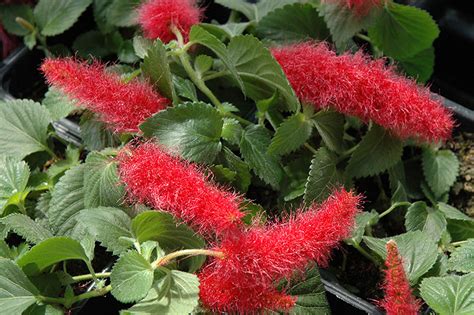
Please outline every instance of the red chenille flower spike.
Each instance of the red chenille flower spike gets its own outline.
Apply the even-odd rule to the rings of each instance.
[[[387,254],[385,265],[387,269],[385,271],[385,281],[384,286],[385,298],[380,304],[386,311],[388,315],[417,315],[420,307],[420,301],[413,296],[411,288],[406,276],[400,255],[395,241],[391,240],[386,244]]]
[[[80,104],[98,115],[100,120],[106,123],[108,127],[117,132],[139,132],[139,126],[143,121],[168,105],[170,101],[157,93],[148,83],[135,80],[129,83],[124,83],[118,74],[105,72],[105,66],[97,62],[90,64],[69,58],[62,59],[46,59],[42,64],[41,68],[49,84],[60,89],[70,97],[79,101]]]
[[[146,203],[158,209],[170,212],[193,227],[200,233],[206,235],[221,235],[235,230],[239,228],[244,213],[239,210],[240,197],[215,185],[193,164],[188,163],[177,157],[171,156],[158,146],[152,143],[145,143],[135,147],[129,146],[122,150],[118,158],[120,162],[119,171],[121,179],[125,184],[130,198],[134,201]]]
[[[140,6],[139,11],[139,21],[146,37],[152,39],[158,38],[165,43],[167,43],[176,38],[170,28],[173,25],[182,33],[186,40],[192,26],[200,22],[202,15],[202,10],[197,7],[195,0],[149,0]]]
[[[296,272],[302,272],[312,261],[322,265],[326,265],[332,249],[337,246],[339,242],[350,235],[361,198],[341,189],[334,192],[330,198],[321,205],[313,205],[309,210],[304,212],[300,211],[294,216],[285,221],[264,227],[255,226],[248,230],[230,236],[224,239],[213,249],[224,253],[224,259],[213,259],[203,270],[200,274],[200,298],[204,305],[212,311],[246,313],[266,309],[281,309],[285,310],[294,306],[295,300],[284,292],[278,293],[275,286],[281,279],[289,279]]]
[[[402,139],[413,138],[427,142],[444,140],[450,137],[454,123],[448,110],[443,107],[440,100],[432,99],[429,90],[418,85],[414,81],[396,74],[393,69],[384,65],[384,59],[372,60],[367,56],[361,53],[352,54],[348,53],[338,56],[323,43],[303,43],[285,47],[272,49],[273,55],[282,67],[297,95],[304,102],[312,103],[316,108],[332,108],[341,113],[358,117],[366,122],[370,120],[389,130],[393,134]]]

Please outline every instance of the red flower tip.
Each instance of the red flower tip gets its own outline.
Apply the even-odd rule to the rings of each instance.
[[[285,221],[264,227],[253,226],[250,230],[231,235],[224,239],[215,249],[224,253],[225,257],[221,259],[215,259],[203,269],[200,275],[200,294],[201,300],[206,307],[213,311],[246,313],[266,309],[286,309],[294,305],[294,299],[276,291],[274,284],[283,279],[289,279],[296,272],[301,272],[313,261],[323,265],[327,263],[331,251],[342,240],[348,237],[354,224],[355,216],[358,211],[360,198],[349,192],[341,190],[334,192],[332,196],[321,205],[314,205],[306,212],[299,211],[296,216],[292,217]]]
[[[169,104],[169,100],[158,94],[148,83],[135,80],[129,83],[123,83],[119,75],[106,72],[104,65],[97,62],[90,64],[69,58],[62,59],[46,59],[40,67],[43,72],[49,84],[60,89],[70,97],[78,100],[81,105],[98,114],[100,119],[116,132],[138,132],[140,123],[158,111],[163,109]]]
[[[118,158],[120,162],[119,171],[121,179],[125,184],[130,198],[135,201],[147,203],[157,209],[168,211],[198,230],[202,235],[221,235],[237,229],[241,223],[241,218],[245,215],[239,209],[240,197],[228,191],[221,189],[211,182],[207,178],[197,167],[167,153],[158,146],[151,143],[145,143],[135,147],[129,146],[122,150]]]
[[[385,298],[380,304],[386,311],[388,315],[414,315],[418,314],[421,302],[412,295],[412,291],[404,270],[401,258],[398,251],[397,244],[392,240],[386,244],[387,254],[385,265],[387,269],[385,271],[385,281],[384,286]]]
[[[195,0],[149,0],[139,7],[139,21],[144,31],[145,36],[151,39],[155,39],[158,38],[165,43],[166,43],[177,38],[170,29],[170,26],[173,25],[178,28],[187,41],[187,39],[189,32],[192,26],[200,22],[202,15],[202,10],[197,7]]]
[[[371,60],[362,53],[352,54],[348,53],[338,56],[325,44],[303,43],[271,50],[273,55],[282,67],[296,93],[301,100],[312,104],[318,108],[332,108],[344,114],[356,116],[365,121],[371,120],[387,129],[393,134],[402,139],[413,138],[426,142],[445,140],[450,137],[454,123],[450,113],[442,105],[440,100],[431,98],[429,90],[418,85],[413,81],[396,74],[393,68],[384,66],[384,60]]]
[[[323,0],[322,2],[330,3],[334,3],[340,6],[341,7],[345,7],[353,11],[357,16],[362,17],[368,15],[373,8],[379,7],[387,0]]]

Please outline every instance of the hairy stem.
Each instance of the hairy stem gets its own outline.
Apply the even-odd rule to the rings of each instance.
[[[91,274],[83,274],[85,275],[73,276],[72,278],[74,282],[79,282],[87,280],[91,280],[93,279],[93,275]],[[110,277],[111,272],[105,272],[103,273],[97,273],[94,275],[98,278],[106,278]]]
[[[399,207],[405,206],[409,206],[412,204],[409,202],[397,202],[393,204],[386,210],[379,215],[379,219],[389,214],[395,209]]]
[[[200,255],[211,256],[219,258],[224,258],[224,254],[222,252],[210,250],[202,249],[185,249],[187,250],[182,250],[171,253],[154,261],[152,264],[152,267],[155,268],[166,265],[174,259],[178,257],[185,256],[193,256]]]

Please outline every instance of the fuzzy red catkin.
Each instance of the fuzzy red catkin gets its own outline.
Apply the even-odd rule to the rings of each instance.
[[[202,10],[197,5],[195,0],[148,0],[140,6],[138,10],[139,14],[139,22],[147,38],[154,39],[158,38],[165,43],[167,43],[172,40],[177,39],[171,30],[169,26],[174,25],[181,32],[186,41],[192,26],[199,23],[202,17]]]
[[[215,185],[193,164],[188,163],[167,153],[157,145],[152,143],[145,143],[135,147],[129,146],[123,149],[119,155],[119,172],[121,180],[125,183],[129,196],[132,200],[149,204],[155,208],[170,212],[190,225],[203,235],[222,235],[237,230],[242,223],[240,219],[245,215],[239,209],[240,197]]]
[[[445,140],[450,137],[454,123],[450,113],[444,108],[439,100],[432,99],[428,89],[417,85],[414,81],[396,74],[393,68],[385,67],[383,59],[374,60],[360,52],[355,54],[348,53],[338,56],[324,43],[302,43],[290,46],[272,49],[272,54],[282,67],[297,95],[304,102],[312,103],[316,108],[332,108],[341,113],[358,117],[366,122],[371,120],[389,130],[393,134],[401,139],[414,138],[420,141],[428,142]]]
[[[250,229],[228,237],[213,249],[224,253],[224,259],[213,259],[210,264],[205,267],[199,275],[200,281],[200,298],[204,305],[212,311],[245,313],[265,309],[290,309],[296,301],[284,293],[276,291],[275,284],[282,279],[289,279],[295,272],[302,271],[313,261],[321,265],[326,265],[332,249],[336,247],[340,241],[348,237],[351,232],[360,201],[360,197],[343,190],[338,190],[333,193],[322,205],[314,205],[305,212],[300,211],[294,216],[285,221],[270,226],[260,227],[255,226]]]
[[[398,251],[397,244],[392,240],[386,243],[387,255],[385,265],[387,269],[385,271],[385,281],[383,286],[385,294],[384,300],[380,304],[386,311],[388,315],[417,315],[420,307],[420,301],[414,297],[408,280],[406,276],[402,262],[402,259]]]
[[[61,90],[70,97],[79,101],[80,104],[98,115],[100,120],[106,123],[108,127],[116,132],[139,132],[139,126],[143,121],[168,105],[169,100],[154,91],[150,84],[136,79],[128,83],[124,83],[118,74],[105,72],[105,65],[95,62],[91,64],[70,58],[61,59],[46,59],[40,67],[43,72],[49,84]]]

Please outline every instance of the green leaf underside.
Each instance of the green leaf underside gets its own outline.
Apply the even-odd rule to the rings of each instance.
[[[386,258],[386,251],[385,244],[392,238],[397,244],[400,254],[403,259],[403,263],[405,271],[411,284],[416,284],[418,280],[422,276],[435,264],[438,255],[435,241],[429,236],[420,231],[413,232],[409,232],[388,238],[379,239],[367,236],[363,237],[364,241],[371,250],[384,259]]]
[[[255,173],[263,180],[274,188],[278,188],[283,175],[283,170],[280,164],[279,159],[276,155],[270,155],[267,151],[271,141],[269,132],[263,127],[256,125],[248,126],[243,133],[240,145],[240,150],[244,159]]]
[[[174,91],[172,77],[170,70],[165,48],[163,44],[160,40],[156,40],[153,44],[153,46],[148,49],[142,65],[141,65],[144,75],[150,79],[151,83],[155,85],[162,94],[169,99],[174,99]]]
[[[201,162],[212,163],[216,156],[220,151],[222,146],[220,139],[222,131],[223,121],[218,111],[208,104],[200,102],[193,103],[186,102],[159,112],[144,122],[140,127],[146,137],[155,137],[159,143],[167,148],[172,152],[180,155],[186,159],[197,162]]]
[[[336,167],[336,156],[326,148],[322,147],[317,152],[312,160],[307,181],[306,181],[304,197],[305,204],[309,205],[314,202],[320,202],[326,199],[330,195],[332,191],[340,185],[342,181],[342,176]]]
[[[165,315],[180,314],[191,314],[198,304],[199,296],[199,281],[196,275],[175,270],[172,270],[165,273],[153,283],[152,288],[144,299],[127,310],[121,312],[122,315],[126,315],[161,314]]]
[[[373,126],[364,137],[350,159],[346,170],[348,174],[356,178],[376,175],[394,166],[401,158],[403,151],[403,145],[401,141],[391,136],[388,131],[377,125],[373,125]]]
[[[465,273],[474,272],[474,239],[470,239],[465,243],[460,246],[453,252],[452,252],[450,257],[448,261],[448,266],[449,270],[452,270]]]
[[[425,202],[419,201],[411,205],[408,209],[405,216],[405,226],[408,231],[414,231],[419,230],[428,235],[431,236],[434,241],[438,241],[441,237],[442,233],[446,230],[447,222],[443,212],[437,209],[433,209],[427,206]]]
[[[406,58],[414,55],[430,47],[439,34],[439,30],[435,22],[428,12],[412,6],[403,5],[392,2],[385,6],[380,16],[373,27],[369,28],[369,36],[374,44],[379,48],[387,55],[396,58]]]
[[[445,315],[468,315],[474,313],[474,274],[470,273],[462,276],[453,275],[442,277],[432,277],[424,279],[420,287],[421,298],[437,313]]]
[[[136,251],[131,251],[122,255],[115,264],[112,270],[110,278],[112,289],[111,293],[117,300],[123,303],[129,303],[138,301],[144,298],[152,286],[154,277],[154,270],[148,261]]]
[[[297,113],[286,120],[278,127],[270,145],[268,149],[270,154],[279,154],[283,155],[294,151],[300,147],[310,138],[312,130],[312,125],[310,121],[306,119],[305,115],[302,113]]]
[[[0,145],[3,153],[21,159],[34,152],[43,151],[47,148],[47,130],[51,120],[48,111],[38,103],[28,100],[15,100],[7,102],[0,102]]]
[[[428,148],[423,151],[422,159],[424,175],[429,186],[437,198],[441,197],[444,193],[448,192],[450,187],[454,184],[459,171],[459,161],[453,152],[449,150],[442,150],[436,151]]]

